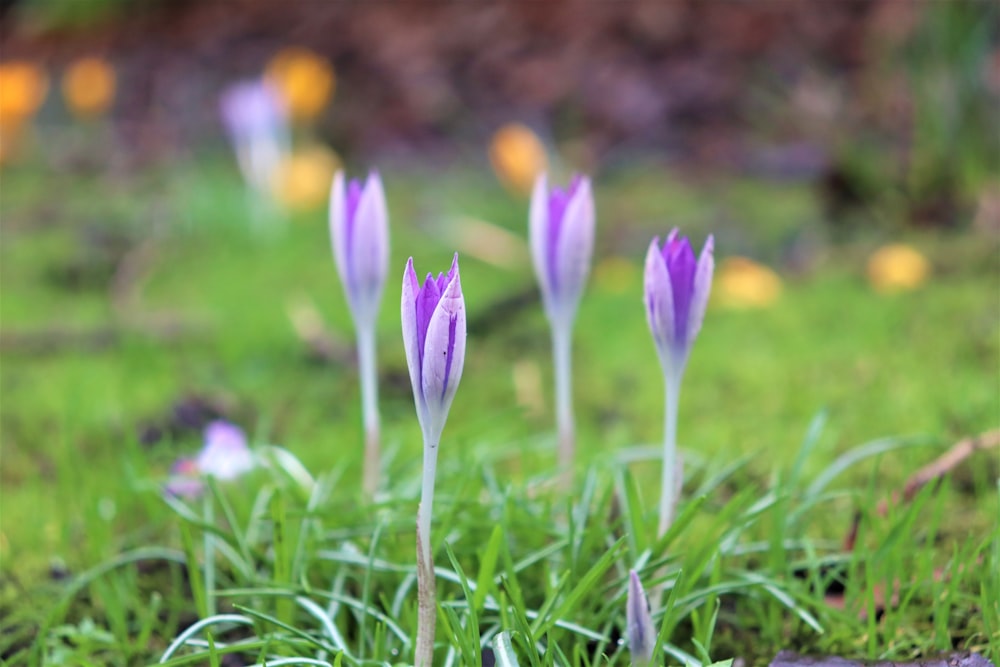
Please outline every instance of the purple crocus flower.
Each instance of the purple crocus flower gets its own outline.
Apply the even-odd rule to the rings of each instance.
[[[186,497],[196,497],[204,491],[204,477],[212,476],[221,481],[231,481],[248,472],[255,467],[255,459],[248,446],[246,437],[242,429],[228,422],[218,420],[211,422],[204,430],[204,447],[195,458],[182,458],[173,465],[165,491],[172,495]]]
[[[440,435],[463,370],[466,338],[466,321],[464,299],[461,288],[457,252],[449,271],[436,277],[429,273],[421,287],[410,257],[403,278],[401,308],[403,336],[410,377],[419,419],[427,440],[436,442]]]
[[[405,270],[402,285],[401,314],[404,345],[418,417],[423,434],[424,444],[421,496],[417,516],[417,533],[418,630],[415,645],[415,665],[425,667],[432,665],[436,609],[436,592],[430,534],[438,446],[445,421],[463,370],[466,338],[466,323],[464,299],[460,282],[457,252],[449,271],[436,277],[429,273],[421,287],[410,257]]]
[[[564,470],[572,466],[575,448],[575,432],[571,394],[571,342],[573,322],[590,267],[595,231],[595,211],[589,178],[576,174],[565,190],[558,187],[548,188],[547,177],[543,172],[536,180],[530,207],[530,242],[535,270],[540,286],[544,308],[551,327],[555,373],[556,413],[559,435],[559,463]]]
[[[358,329],[373,325],[379,308],[387,267],[389,250],[388,237],[388,216],[384,190],[378,173],[372,171],[364,183],[354,178],[345,182],[344,172],[336,172],[332,186],[329,217],[332,246],[339,274]]]
[[[258,192],[270,192],[274,175],[288,152],[288,122],[285,108],[279,93],[272,85],[262,80],[250,80],[231,85],[222,94],[220,100],[220,115],[234,149],[241,172],[249,185]]]
[[[714,244],[713,237],[709,236],[697,261],[689,241],[673,229],[661,248],[658,237],[652,240],[647,254],[645,270],[645,300],[648,322],[653,335],[664,372],[666,388],[665,413],[665,431],[659,525],[658,533],[661,537],[670,526],[682,483],[682,465],[676,451],[676,438],[680,385],[692,343],[700,330],[709,296],[714,266],[713,251]]]
[[[595,212],[589,179],[578,174],[574,176],[566,189],[555,187],[550,190],[547,185],[547,177],[544,173],[537,176],[531,200],[530,213],[530,242],[535,270],[541,289],[544,306],[550,320],[566,322],[573,319],[589,271],[594,240]]]
[[[680,236],[676,227],[669,235],[661,248],[657,237],[650,244],[645,267],[645,298],[648,322],[653,334],[665,371],[681,374],[691,346],[701,327],[710,292],[714,265],[713,253],[714,243],[713,237],[709,236],[697,261],[688,239]]]
[[[635,570],[630,570],[626,607],[626,637],[634,666],[647,665],[651,661],[657,638],[657,634],[653,625],[648,601],[645,591]]]

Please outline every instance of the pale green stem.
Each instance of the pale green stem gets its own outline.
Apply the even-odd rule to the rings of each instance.
[[[552,335],[555,378],[556,410],[558,433],[558,447],[559,467],[565,473],[569,474],[573,467],[575,448],[575,432],[572,402],[572,327],[559,322],[552,322]]]
[[[206,608],[209,616],[214,616],[216,612],[215,595],[215,558],[214,535],[207,527],[204,531],[204,577]],[[203,516],[206,526],[214,526],[214,506],[211,493],[206,490],[203,499]]]
[[[677,466],[677,420],[681,379],[683,372],[682,368],[676,372],[666,371],[665,376],[666,381],[664,442],[661,487],[661,498],[659,508],[659,518],[658,537],[662,537],[672,524],[679,494]]]
[[[357,329],[357,341],[364,430],[365,434],[365,449],[363,475],[363,490],[370,498],[377,491],[380,469],[380,444],[376,362],[374,326],[364,326]]]
[[[432,667],[436,619],[436,587],[430,534],[439,437],[428,438],[425,434],[421,500],[418,506],[417,523],[417,574],[418,596],[418,623],[415,652],[415,667]]]

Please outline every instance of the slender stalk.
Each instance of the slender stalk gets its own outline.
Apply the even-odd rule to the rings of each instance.
[[[559,443],[558,456],[560,469],[569,476],[573,465],[575,450],[575,433],[572,403],[572,368],[572,344],[571,327],[553,320],[552,325],[553,358],[554,362],[557,422]]]
[[[664,445],[661,484],[661,496],[659,508],[659,516],[658,537],[662,537],[672,524],[679,494],[676,438],[681,372],[668,372],[664,375],[666,379]]]
[[[436,585],[431,545],[430,533],[436,471],[437,454],[439,438],[429,438],[425,435],[423,470],[421,500],[418,508],[416,541],[417,553],[418,623],[415,652],[415,667],[432,667],[436,619]]]
[[[374,326],[358,327],[357,340],[364,429],[365,433],[365,451],[363,469],[363,488],[366,495],[373,496],[377,490],[380,470],[380,432],[377,391],[377,379]]]
[[[216,612],[215,595],[215,549],[214,544],[215,536],[207,527],[204,531],[204,578],[206,609],[209,616],[214,616]],[[206,526],[214,526],[214,507],[211,493],[205,491],[203,499],[203,516]]]

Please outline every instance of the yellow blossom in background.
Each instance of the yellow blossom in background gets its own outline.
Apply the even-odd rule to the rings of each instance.
[[[519,194],[527,196],[531,192],[537,175],[547,169],[547,159],[544,145],[531,129],[521,124],[512,123],[502,126],[493,136],[489,151],[489,155],[494,171],[503,184]]]
[[[327,203],[334,174],[341,166],[340,160],[335,152],[323,145],[316,144],[297,150],[279,166],[274,183],[276,198],[288,209],[298,211],[314,210]]]
[[[633,262],[623,257],[614,256],[603,260],[595,267],[594,280],[596,286],[603,291],[616,294],[627,293],[639,284],[640,274],[638,266]]]
[[[870,284],[879,292],[888,293],[912,290],[922,285],[926,280],[930,272],[930,265],[927,259],[918,251],[910,246],[902,244],[891,244],[878,249],[868,260],[867,273]]]
[[[301,47],[287,47],[276,54],[266,67],[265,77],[274,84],[285,102],[290,118],[294,121],[311,121],[325,108],[335,89],[335,75],[331,62],[312,51]]]
[[[28,61],[9,61],[0,64],[0,125],[9,128],[16,128],[35,114],[44,101],[48,90],[48,76],[42,68]]]
[[[772,269],[744,257],[729,257],[722,261],[718,270],[712,296],[714,301],[723,307],[734,308],[762,308],[774,303],[782,291],[782,284],[778,275]]]
[[[94,57],[86,57],[77,60],[70,64],[63,76],[61,88],[67,106],[74,115],[83,118],[90,118],[102,115],[110,108],[114,100],[116,88],[116,73],[111,64],[102,58]]]

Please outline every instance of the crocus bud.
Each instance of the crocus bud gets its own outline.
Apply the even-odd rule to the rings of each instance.
[[[357,180],[353,179],[346,183],[343,172],[338,171],[334,177],[332,188],[329,219],[334,256],[352,313],[358,326],[372,326],[378,311],[388,263],[388,214],[382,182],[377,172],[371,172],[363,185]]]
[[[645,298],[648,322],[654,338],[661,361],[666,372],[676,375],[682,373],[692,343],[700,330],[711,288],[714,265],[713,254],[713,237],[709,236],[697,261],[688,239],[678,235],[678,229],[673,229],[661,249],[658,238],[654,238],[649,247],[645,268]]]
[[[288,151],[288,131],[286,113],[278,93],[269,83],[258,80],[234,84],[224,91],[220,100],[220,110],[223,123],[232,143],[241,172],[248,184],[259,192],[269,193],[273,186],[272,182]]]
[[[429,273],[421,287],[414,269],[412,258],[408,260],[403,279],[401,305],[402,327],[405,350],[418,417],[426,440],[436,446],[461,377],[464,363],[466,336],[466,320],[464,299],[461,288],[457,252],[449,271],[436,277]]]
[[[626,637],[634,665],[646,665],[651,661],[657,637],[653,624],[647,597],[637,574],[634,570],[630,570],[626,607]]]
[[[557,187],[549,191],[545,173],[537,177],[532,195],[530,211],[530,241],[534,266],[541,289],[544,307],[548,316],[554,323],[573,319],[589,271],[594,240],[595,214],[589,178],[579,175],[574,176],[568,188],[564,190]]]

